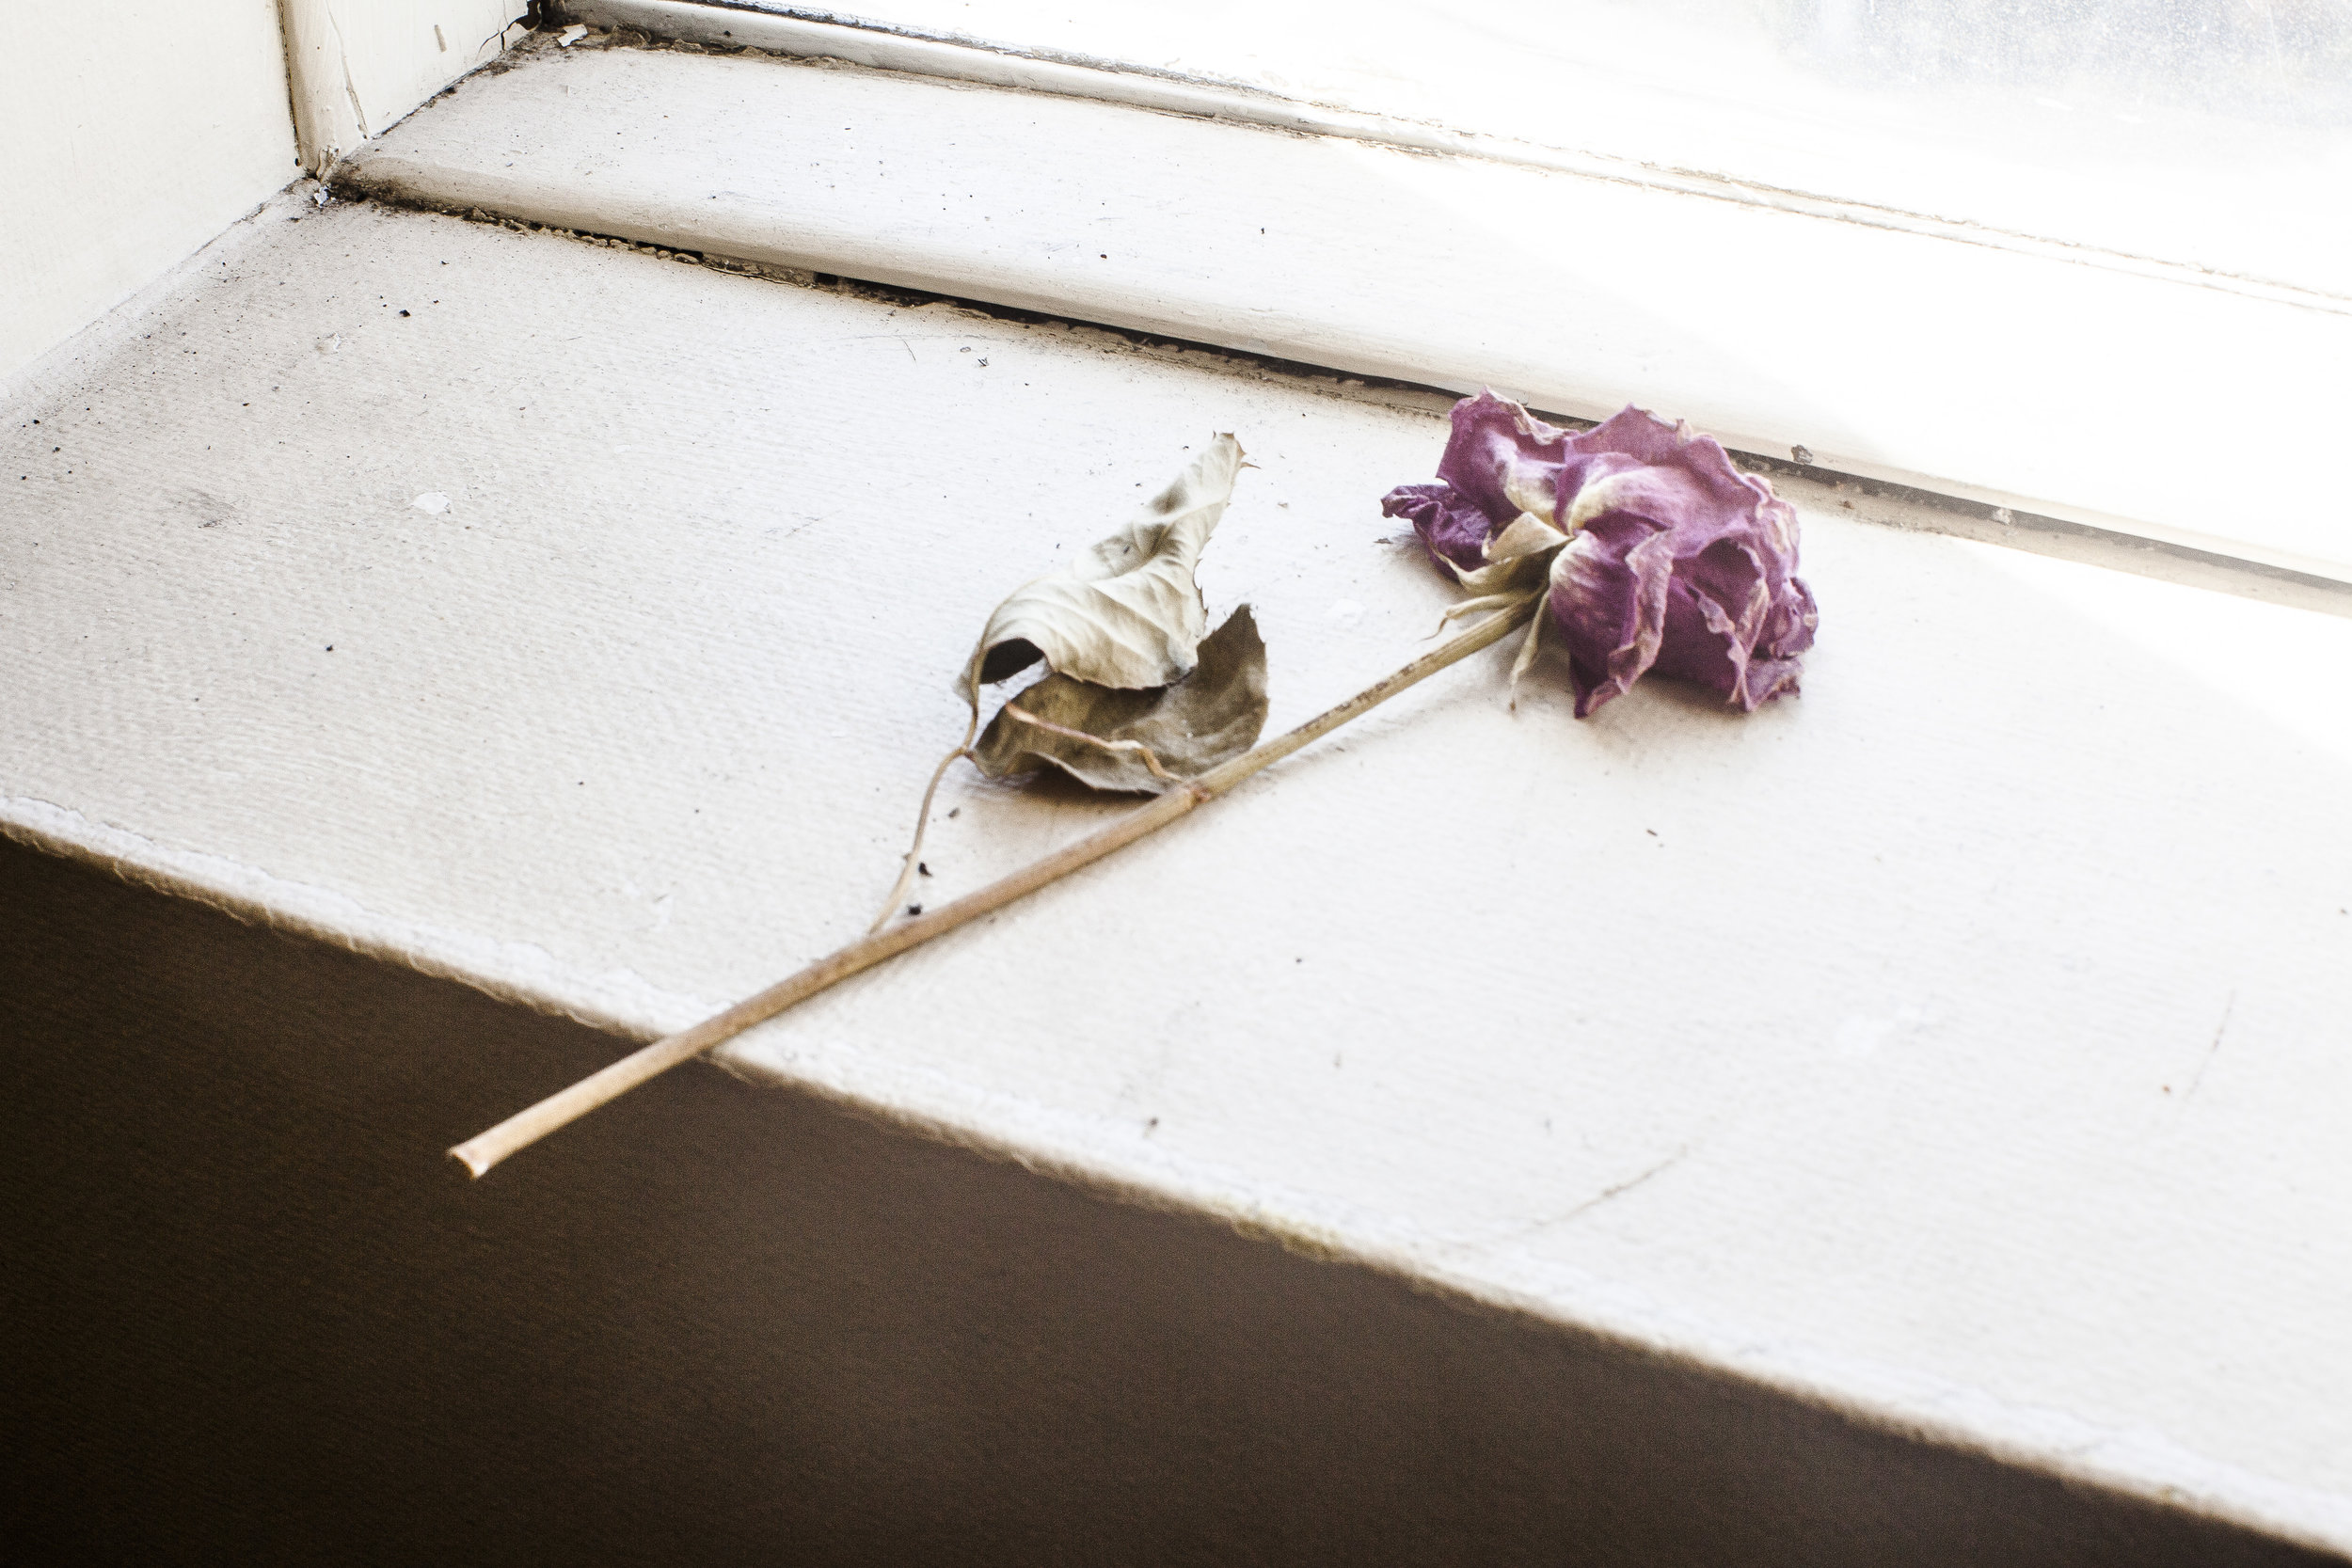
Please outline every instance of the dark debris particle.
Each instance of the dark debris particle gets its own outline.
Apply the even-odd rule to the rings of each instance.
[[[918,903],[907,906],[907,913],[911,916],[919,916],[923,911],[923,906]]]
[[[932,874],[927,863],[918,862],[917,869],[919,874],[926,877],[931,876]]]
[[[325,651],[330,652],[334,651],[334,645],[330,644],[326,645]]]
[[[404,309],[398,312],[399,316],[405,318],[410,316],[411,312],[407,309]]]

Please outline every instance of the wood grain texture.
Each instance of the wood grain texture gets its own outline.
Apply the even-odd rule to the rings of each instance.
[[[2337,1326],[2347,1283],[2352,998],[2351,623],[1851,519],[1827,493],[1791,486],[1824,619],[1802,696],[1743,720],[1649,685],[1581,724],[1543,668],[1508,710],[1501,659],[1468,664],[1237,790],[1228,803],[745,1037],[727,1063],[1059,1170],[2053,1470],[2352,1545],[2352,1351]],[[1254,459],[1203,571],[1213,614],[1248,600],[1268,641],[1276,731],[1361,687],[1432,633],[1450,591],[1385,535],[1376,497],[1434,466],[1442,409],[1089,333],[800,288],[439,217],[342,205],[253,229],[79,386],[10,409],[0,437],[0,789],[11,832],[95,846],[373,942],[646,1037],[686,1023],[854,935],[890,879],[921,781],[963,721],[951,682],[990,604],[1164,481],[1168,446],[1234,430]],[[1072,839],[1123,807],[964,779],[944,791],[927,859],[943,900]],[[887,538],[894,594],[865,591]]]

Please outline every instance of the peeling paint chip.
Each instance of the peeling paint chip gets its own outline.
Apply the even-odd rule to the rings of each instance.
[[[450,499],[444,494],[437,492],[427,492],[415,497],[410,504],[416,509],[437,515],[447,511],[451,504]]]
[[[567,48],[576,43],[586,35],[588,28],[582,24],[575,24],[564,27],[557,41],[559,47]]]

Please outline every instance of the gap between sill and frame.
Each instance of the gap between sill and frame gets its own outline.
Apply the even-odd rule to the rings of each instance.
[[[1477,159],[2026,255],[2336,314],[2352,316],[2352,294],[1883,204],[1765,184],[1710,171],[1676,167],[1285,96],[1240,82],[1063,52],[900,27],[838,13],[739,0],[543,0],[545,19],[639,32],[653,40],[690,43],[717,52],[743,51],[839,60],[878,70],[1113,103],[1148,110],[1359,141],[1406,151]]]

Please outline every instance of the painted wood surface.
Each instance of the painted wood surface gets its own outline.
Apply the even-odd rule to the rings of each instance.
[[[305,166],[320,174],[465,73],[496,58],[524,34],[514,25],[527,8],[518,0],[379,0],[337,6],[330,0],[280,0],[295,124]]]
[[[584,47],[553,52],[405,123],[351,171],[356,189],[1154,331],[1342,370],[1460,388],[1488,384],[1565,412],[1598,417],[1631,401],[1707,427],[1751,451],[1804,451],[1822,464],[2345,578],[2352,577],[2352,519],[2333,470],[2336,433],[2352,403],[2322,367],[2352,358],[2352,315],[2021,254],[1534,168],[1149,113],[1110,103],[745,56]]]
[[[2352,1353],[2344,1337],[2352,1101],[2352,622],[1871,524],[1802,485],[1807,572],[1824,610],[1803,695],[1742,721],[1658,686],[1577,722],[1550,670],[1507,705],[1502,657],[1459,669],[1146,845],[748,1036],[727,1063],[1091,1180],[1723,1368],[2004,1456],[2352,1547]],[[1387,535],[1376,497],[1435,464],[1441,407],[1080,331],[884,303],[441,217],[341,204],[257,220],[102,362],[11,408],[0,437],[0,814],[14,835],[642,1037],[755,990],[861,929],[890,879],[927,768],[961,729],[950,678],[998,595],[1098,534],[1214,431],[1236,431],[1254,463],[1208,558],[1211,608],[1251,602],[1271,646],[1273,724],[1292,723],[1421,649],[1451,593]],[[939,802],[929,887],[951,895],[1088,829],[1119,806],[960,777]]]

